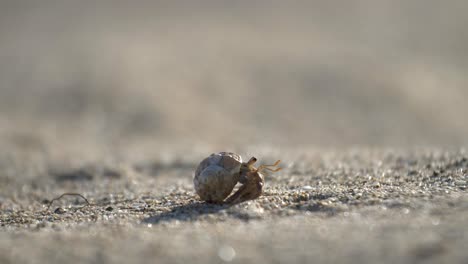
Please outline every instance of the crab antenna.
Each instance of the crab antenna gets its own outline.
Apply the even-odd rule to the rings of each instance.
[[[277,172],[283,169],[281,168],[272,169],[270,168],[263,168],[266,170],[273,172]]]
[[[272,172],[276,172],[282,169],[282,168],[276,166],[278,166],[279,162],[280,164],[280,160],[278,160],[272,165],[262,165],[258,167],[257,171],[260,172],[264,170],[268,170]],[[277,168],[276,169],[272,169],[269,167],[277,167]]]
[[[282,160],[278,160],[272,165],[270,166],[278,166],[278,165],[281,161]]]
[[[263,165],[260,167],[277,167],[278,165],[281,161],[282,160],[278,160],[272,165]]]

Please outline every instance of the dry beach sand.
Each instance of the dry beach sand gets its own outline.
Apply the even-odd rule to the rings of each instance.
[[[468,37],[466,33],[468,4],[461,1],[365,1],[333,3],[323,1],[281,2],[206,1],[185,3],[102,1],[53,2],[1,1],[0,12],[0,263],[365,263],[466,263],[468,259],[468,158],[467,85]],[[266,176],[265,194],[256,200],[232,206],[206,204],[198,200],[192,185],[193,172],[202,159],[216,151],[235,151],[246,159],[255,155],[262,164],[281,159],[282,171]],[[63,193],[78,193],[86,197],[68,196],[52,201]]]

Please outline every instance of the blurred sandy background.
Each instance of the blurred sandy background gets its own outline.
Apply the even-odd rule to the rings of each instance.
[[[0,142],[27,148],[40,148],[42,144],[61,149],[88,146],[93,148],[134,147],[184,144],[223,147],[251,145],[346,147],[358,145],[373,146],[459,146],[468,144],[467,102],[468,22],[467,1],[158,1],[4,1],[0,1]]]
[[[468,136],[468,1],[404,0],[320,1],[98,1],[79,0],[43,1],[0,0],[0,263],[145,263],[149,260],[166,263],[282,263],[466,263],[468,238]],[[282,171],[267,176],[263,195],[256,200],[229,207],[201,203],[193,190],[192,174],[197,164],[213,151],[235,151],[245,158],[255,154],[263,164],[281,159]],[[66,192],[80,193],[92,202],[86,208],[78,197],[67,197],[51,204],[52,199]]]

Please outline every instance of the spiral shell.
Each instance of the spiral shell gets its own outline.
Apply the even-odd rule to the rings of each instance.
[[[195,172],[194,179],[193,179],[195,190],[202,200],[209,202],[220,203],[230,194],[239,180],[240,176],[240,168],[242,163],[242,159],[238,154],[227,152],[221,152],[219,153],[215,153],[206,158],[200,163]]]

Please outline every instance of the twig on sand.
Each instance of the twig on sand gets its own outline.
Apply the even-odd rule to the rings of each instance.
[[[86,203],[87,204],[81,207],[80,208],[80,209],[85,207],[91,205],[89,201],[81,194],[77,193],[64,193],[57,197],[55,198],[50,201],[46,210],[49,210],[52,205],[54,201],[60,200],[62,197],[67,196],[78,196],[85,200]]]

